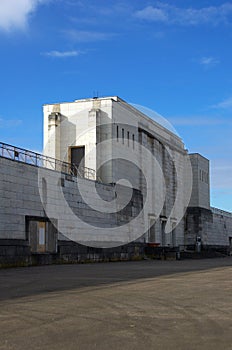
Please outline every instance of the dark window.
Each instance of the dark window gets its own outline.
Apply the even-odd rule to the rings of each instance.
[[[118,124],[116,129],[117,139],[117,143],[119,139],[119,127]]]
[[[128,147],[129,147],[130,135],[129,130],[127,133],[127,134]]]
[[[124,128],[122,128],[122,142],[124,145]]]

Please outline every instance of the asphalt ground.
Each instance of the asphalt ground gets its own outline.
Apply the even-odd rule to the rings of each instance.
[[[0,349],[44,349],[52,349],[82,350],[97,349],[101,350],[116,349],[189,349],[232,349],[232,258],[172,261],[151,261],[70,265],[58,265],[24,268],[0,269]]]

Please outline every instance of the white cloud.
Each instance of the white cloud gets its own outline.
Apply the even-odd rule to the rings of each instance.
[[[137,17],[141,19],[153,21],[165,22],[168,21],[168,13],[164,10],[163,9],[150,6],[149,6],[141,10],[136,12],[135,15]]]
[[[211,6],[198,9],[192,8],[182,8],[173,6],[162,2],[158,2],[156,6],[149,6],[139,11],[135,12],[134,16],[143,20],[158,22],[162,22],[170,24],[176,24],[188,26],[191,25],[196,25],[206,23],[217,24],[221,22],[229,22],[229,18],[232,14],[232,3],[225,3],[219,6]]]
[[[53,50],[55,51],[50,51],[43,54],[50,57],[63,58],[70,57],[74,57],[78,56],[84,52],[74,50],[72,51],[59,51]]]
[[[232,97],[230,97],[212,106],[212,108],[221,109],[232,109]]]
[[[215,59],[217,58],[211,57],[202,57],[199,62],[202,65],[206,67],[211,67],[216,65],[221,62],[218,61],[220,60]]]
[[[8,120],[10,119],[6,119],[0,118],[0,126],[1,130],[3,128],[11,128],[19,126],[22,122],[22,120],[18,119],[14,119],[14,120],[12,119]]]
[[[39,4],[45,3],[50,0],[0,0],[0,30],[8,31],[19,28],[20,29],[25,29],[27,25],[29,16],[34,12]]]
[[[70,39],[76,42],[92,42],[106,40],[111,38],[116,35],[113,33],[100,32],[90,31],[68,30],[64,32],[69,38]]]

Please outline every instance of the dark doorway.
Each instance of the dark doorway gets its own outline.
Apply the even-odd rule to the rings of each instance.
[[[155,231],[155,219],[151,218],[150,219],[150,226],[149,231],[148,242],[152,243],[156,242]]]
[[[163,221],[162,219],[161,224],[161,232],[162,242],[162,246],[165,246],[166,244],[166,236],[165,231],[166,221]]]
[[[80,163],[82,168],[83,167],[85,166],[85,146],[76,146],[74,147],[70,147],[70,159],[72,164],[76,165],[76,167],[79,167]]]

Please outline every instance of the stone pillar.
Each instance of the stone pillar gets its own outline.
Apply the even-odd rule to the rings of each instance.
[[[61,116],[60,112],[52,112],[48,117],[48,142],[46,146],[46,149],[50,152],[45,152],[51,157],[56,159],[60,159],[60,130]]]

